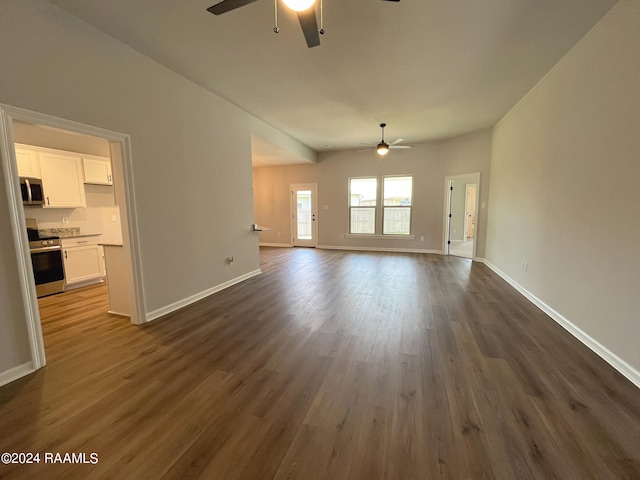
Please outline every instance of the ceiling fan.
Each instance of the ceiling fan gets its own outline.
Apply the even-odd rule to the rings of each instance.
[[[381,156],[385,156],[389,151],[391,149],[409,149],[414,147],[410,145],[399,145],[397,144],[405,140],[403,138],[399,138],[389,143],[386,142],[384,138],[384,128],[386,127],[386,123],[380,123],[381,131],[381,140],[375,147],[376,152]],[[368,148],[360,151],[371,150]],[[373,146],[375,144],[369,144]]]
[[[311,48],[320,45],[320,41],[319,34],[324,34],[324,30],[321,25],[320,30],[318,27],[314,5],[317,0],[282,0],[287,7],[296,12],[308,47]],[[206,9],[215,15],[220,15],[257,1],[258,0],[222,0],[222,1]],[[279,32],[277,25],[277,1],[275,2],[276,10],[276,25],[274,29],[275,34]],[[401,0],[382,0],[385,1],[398,2]],[[320,0],[321,6],[322,13],[322,0]],[[321,16],[321,22],[322,24],[322,14]]]

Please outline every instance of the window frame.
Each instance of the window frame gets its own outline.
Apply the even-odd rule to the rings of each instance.
[[[381,210],[382,214],[381,231],[382,236],[409,237],[411,236],[413,209],[412,211],[413,203],[414,187],[413,175],[403,174],[399,174],[397,175],[383,175],[381,185],[382,192],[381,199]],[[385,205],[385,178],[407,178],[411,179],[411,186],[410,205]],[[384,231],[385,227],[385,214],[387,208],[405,208],[409,210],[409,231],[406,233],[387,233]]]
[[[378,176],[364,176],[360,177],[348,177],[348,198],[349,216],[348,220],[349,226],[348,230],[350,235],[375,236],[378,224],[378,203],[380,184]],[[375,180],[376,184],[375,189],[376,194],[374,206],[352,206],[352,194],[351,190],[352,186],[352,180]],[[352,214],[353,208],[364,209],[362,208],[373,209],[373,233],[354,233],[352,223]]]

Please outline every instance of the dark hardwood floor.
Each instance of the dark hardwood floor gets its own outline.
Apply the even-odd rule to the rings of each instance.
[[[126,319],[107,314],[106,290],[101,285],[41,300],[41,308],[48,365],[30,376],[0,388],[0,452],[98,453],[98,464],[0,465],[0,478],[59,479],[362,479],[640,479],[640,391],[483,265],[465,259],[435,255],[370,253],[268,248],[261,251],[263,274],[142,327],[131,326]]]

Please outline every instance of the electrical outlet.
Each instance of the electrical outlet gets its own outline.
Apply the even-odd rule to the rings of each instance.
[[[116,222],[116,215],[111,215],[111,220],[112,222]]]
[[[69,222],[69,218],[64,216],[63,216],[61,220],[63,224],[68,224]]]
[[[424,236],[420,236],[420,241],[423,242],[424,240]]]

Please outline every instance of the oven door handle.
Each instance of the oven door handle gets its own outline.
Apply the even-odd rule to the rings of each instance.
[[[30,250],[31,253],[39,253],[46,252],[50,251],[61,250],[61,246],[54,246],[50,247],[46,247],[31,249]]]

